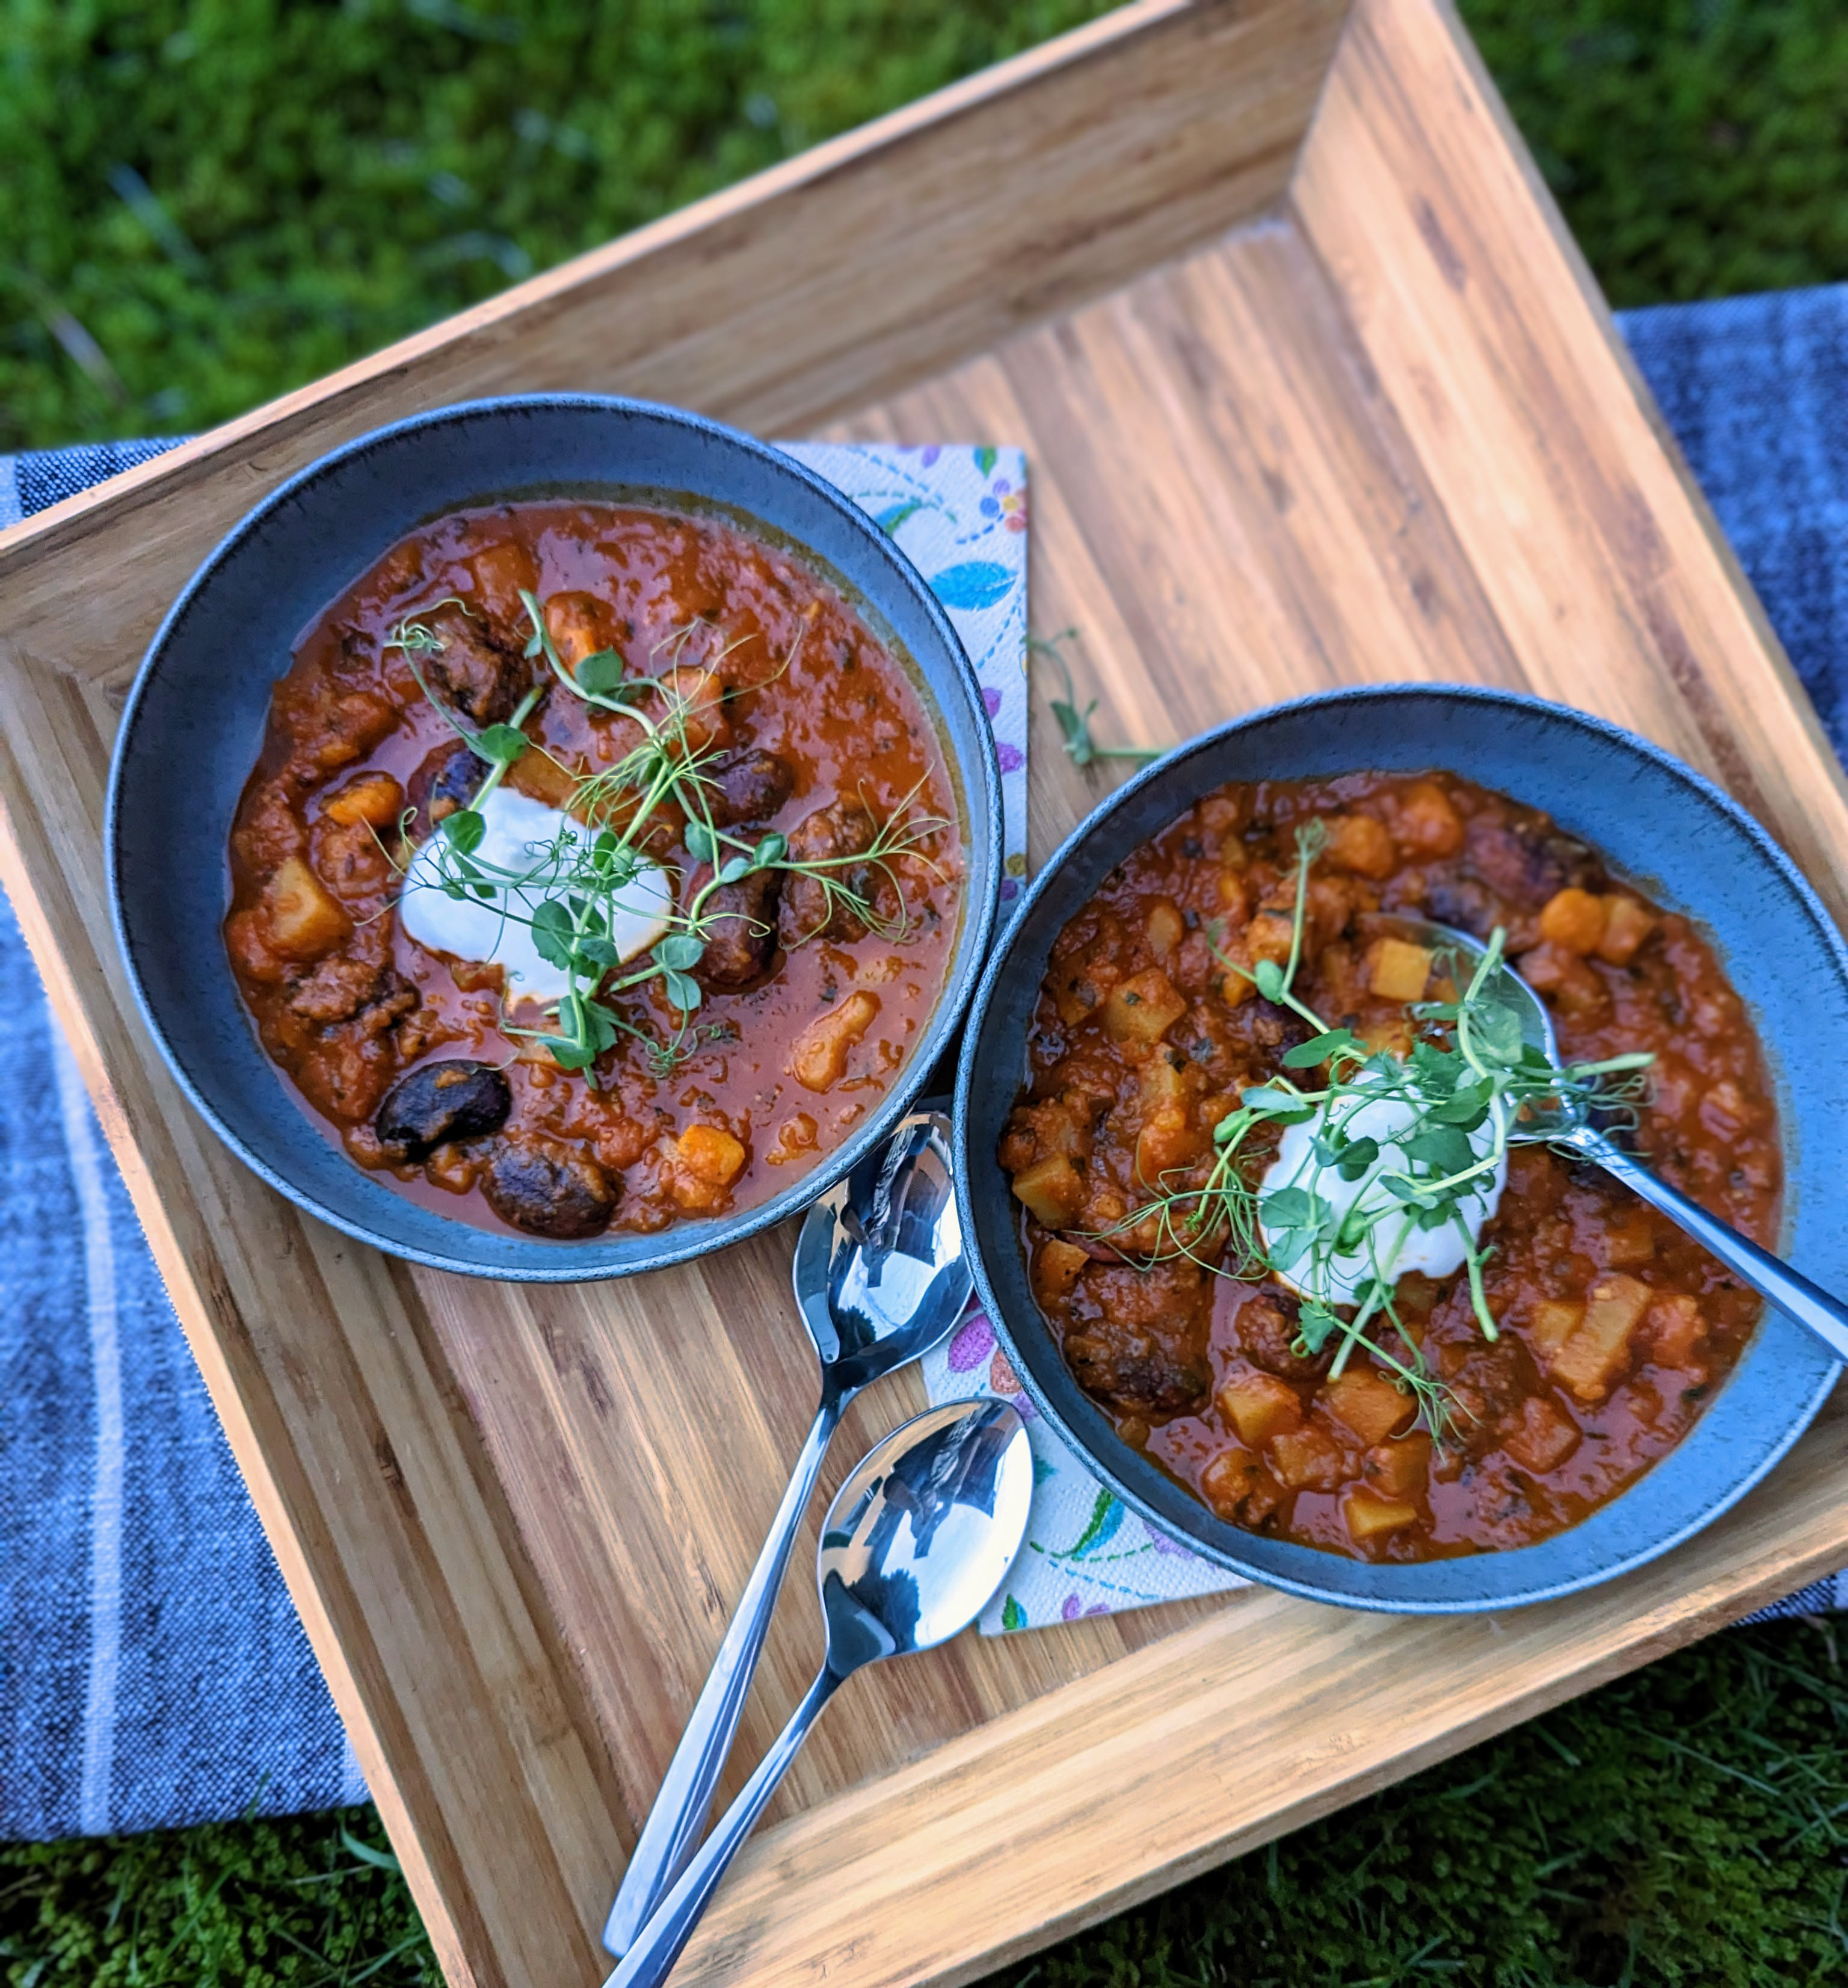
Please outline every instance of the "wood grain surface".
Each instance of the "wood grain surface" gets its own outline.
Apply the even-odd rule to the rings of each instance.
[[[306,1220],[244,1173],[189,1113],[140,1031],[109,932],[98,839],[110,738],[138,654],[183,578],[251,501],[330,445],[409,410],[485,392],[567,386],[671,398],[770,432],[1020,443],[1030,457],[1035,625],[1078,631],[1066,647],[1105,736],[1161,746],[1254,705],[1343,681],[1450,678],[1535,688],[1635,725],[1721,779],[1782,838],[1839,912],[1848,905],[1848,811],[1839,769],[1444,0],[1154,1],[818,150],[0,536],[0,866],[452,1983],[572,1984],[602,1978],[596,1930],[813,1408],[813,1374],[787,1299],[788,1234],[644,1281],[543,1290],[487,1285],[395,1266]],[[954,1648],[858,1679],[823,1721],[676,1976],[693,1983],[958,1981],[1647,1658],[1848,1557],[1848,1419],[1832,1412],[1767,1486],[1695,1543],[1597,1595],[1495,1619],[1424,1622],[1343,1614],[1261,1593]],[[748,1712],[735,1786],[809,1678],[819,1645],[813,1591],[797,1574]],[[1036,685],[1030,835],[1036,861],[1109,786],[1060,752]],[[836,1449],[836,1470],[921,1399],[913,1376],[863,1399]]]

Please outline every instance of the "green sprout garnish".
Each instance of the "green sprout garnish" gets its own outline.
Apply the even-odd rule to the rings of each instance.
[[[931,867],[927,847],[951,823],[917,807],[915,788],[877,828],[869,849],[850,857],[794,859],[785,836],[772,831],[742,836],[716,825],[710,804],[716,747],[695,746],[689,732],[695,707],[663,675],[630,675],[617,651],[603,650],[567,669],[548,631],[537,596],[521,594],[532,631],[525,654],[545,661],[551,681],[586,704],[621,716],[640,729],[641,739],[613,766],[573,779],[566,826],[519,870],[481,858],[483,803],[525,752],[545,749],[522,729],[549,686],[531,688],[508,722],[473,731],[444,705],[424,679],[417,658],[441,653],[441,637],[418,620],[401,621],[387,644],[402,650],[424,695],[490,769],[468,805],[444,817],[430,844],[438,888],[451,897],[495,902],[503,921],[528,927],[539,956],[569,976],[566,992],[543,1008],[544,1026],[524,1026],[502,1011],[502,1033],[542,1044],[560,1068],[581,1072],[594,1088],[596,1060],[626,1036],[643,1044],[654,1074],[666,1077],[703,1043],[725,1037],[725,1026],[695,1023],[704,993],[694,973],[725,905],[715,894],[759,870],[809,876],[822,887],[827,909],[822,927],[843,910],[887,941],[900,942],[911,927],[902,857]],[[667,870],[671,885],[664,933],[642,955],[622,962],[616,935],[625,899],[647,865]],[[711,873],[682,904],[687,878],[644,851],[667,803],[686,817],[681,840],[691,862]],[[657,986],[671,1020],[665,1033],[621,997],[640,996]],[[695,622],[668,638],[670,665],[699,626]],[[873,897],[883,878],[897,910],[885,915]],[[657,716],[642,707],[657,698],[664,708]]]
[[[1333,1377],[1362,1345],[1417,1399],[1421,1422],[1441,1442],[1451,1405],[1448,1391],[1431,1371],[1395,1303],[1400,1256],[1417,1232],[1452,1227],[1461,1242],[1472,1310],[1486,1339],[1499,1334],[1482,1276],[1490,1251],[1471,1231],[1469,1211],[1485,1202],[1523,1116],[1633,1112],[1651,1057],[1643,1052],[1558,1069],[1523,1035],[1522,1007],[1503,979],[1505,934],[1497,928],[1455,1000],[1416,1004],[1410,1011],[1417,1034],[1407,1057],[1368,1046],[1346,1026],[1332,1026],[1298,995],[1311,871],[1326,839],[1320,823],[1299,828],[1291,950],[1285,964],[1261,959],[1249,972],[1214,948],[1221,965],[1313,1026],[1315,1035],[1285,1053],[1279,1075],[1242,1092],[1239,1104],[1214,1128],[1211,1165],[1164,1174],[1154,1195],[1096,1237],[1148,1260],[1184,1256],[1217,1273],[1242,1279],[1286,1278],[1301,1294],[1296,1352],[1311,1357],[1336,1341]],[[1262,1185],[1283,1130],[1299,1124],[1310,1128],[1309,1158],[1291,1180],[1266,1192]],[[1329,1173],[1360,1189],[1351,1199],[1333,1198],[1324,1185]],[[1323,1070],[1322,1087],[1306,1089],[1294,1073]],[[1404,1355],[1381,1343],[1383,1322]]]

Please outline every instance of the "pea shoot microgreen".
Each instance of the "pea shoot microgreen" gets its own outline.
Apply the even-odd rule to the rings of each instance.
[[[697,1023],[704,992],[695,974],[719,918],[737,915],[717,894],[760,870],[806,875],[820,887],[828,915],[846,910],[880,937],[902,940],[913,916],[907,888],[948,821],[923,809],[916,788],[877,827],[871,846],[852,857],[797,858],[780,832],[721,828],[714,817],[712,766],[722,755],[709,720],[715,700],[688,695],[674,673],[699,621],[670,637],[662,673],[631,674],[618,651],[605,648],[567,668],[549,631],[537,595],[521,593],[531,628],[525,655],[544,663],[547,681],[531,688],[506,722],[473,730],[435,696],[417,660],[442,653],[442,637],[420,620],[400,621],[387,645],[402,650],[421,690],[488,769],[468,806],[444,816],[428,844],[435,873],[431,888],[494,904],[503,921],[527,926],[540,957],[567,975],[566,990],[532,1027],[502,1009],[502,1033],[543,1046],[555,1063],[596,1084],[596,1061],[625,1036],[641,1043],[655,1075],[667,1077],[702,1043],[728,1037],[728,1025]],[[572,782],[565,825],[550,844],[530,845],[524,867],[492,863],[479,854],[487,827],[481,805],[525,753],[546,750],[523,727],[549,688],[630,722],[641,735],[615,763],[589,773],[557,764]],[[622,958],[618,925],[626,915],[660,923],[662,933],[638,955]],[[665,860],[669,808],[684,819],[677,833],[694,868],[683,875]],[[705,662],[703,675],[741,644],[733,643]],[[894,910],[881,908],[882,879]]]
[[[1457,1239],[1475,1322],[1490,1341],[1499,1334],[1483,1278],[1491,1249],[1476,1232],[1505,1167],[1512,1133],[1526,1114],[1633,1111],[1651,1057],[1642,1053],[1557,1069],[1523,1033],[1520,999],[1504,975],[1505,934],[1498,928],[1454,998],[1412,1006],[1409,1053],[1370,1046],[1345,1026],[1331,1026],[1299,993],[1312,870],[1326,840],[1319,822],[1299,829],[1291,947],[1285,962],[1262,959],[1247,969],[1214,947],[1224,969],[1249,980],[1264,999],[1306,1021],[1316,1033],[1284,1054],[1278,1074],[1242,1092],[1238,1104],[1215,1126],[1211,1161],[1164,1175],[1154,1195],[1098,1237],[1147,1260],[1186,1256],[1218,1273],[1244,1279],[1285,1278],[1300,1293],[1297,1352],[1312,1357],[1333,1344],[1333,1377],[1363,1345],[1417,1400],[1422,1423],[1441,1440],[1451,1411],[1449,1392],[1428,1367],[1396,1297],[1407,1245],[1421,1232],[1449,1229]],[[1289,1128],[1306,1130],[1288,1178],[1270,1180]],[[1468,962],[1439,959],[1454,987]],[[1298,1076],[1319,1070],[1319,1087]]]
[[[1083,768],[1101,760],[1120,759],[1138,764],[1146,763],[1160,756],[1158,749],[1098,745],[1091,735],[1090,720],[1099,704],[1095,697],[1080,711],[1076,705],[1076,693],[1068,664],[1059,644],[1076,637],[1076,630],[1067,628],[1050,637],[1029,637],[1029,651],[1045,655],[1057,666],[1062,678],[1064,695],[1050,699],[1050,708],[1061,732],[1063,749],[1075,766]]]

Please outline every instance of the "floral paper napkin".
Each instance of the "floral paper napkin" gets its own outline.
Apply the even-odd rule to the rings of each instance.
[[[1025,458],[1019,449],[947,445],[910,448],[785,443],[781,446],[870,512],[922,573],[943,604],[975,665],[996,737],[1004,800],[1003,918],[1018,901],[1025,874],[1027,750],[1027,509]],[[1028,1421],[1037,1483],[1026,1543],[1007,1581],[980,1619],[985,1635],[1035,1628],[1246,1585],[1157,1532],[1096,1481],[1036,1415],[984,1314],[972,1308],[948,1342],[924,1360],[924,1378],[933,1404],[988,1393],[1011,1400]]]

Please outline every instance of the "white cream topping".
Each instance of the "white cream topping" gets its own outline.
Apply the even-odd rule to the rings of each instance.
[[[1323,1206],[1345,1213],[1364,1200],[1363,1213],[1377,1217],[1358,1248],[1319,1259],[1303,1256],[1282,1278],[1296,1289],[1329,1305],[1351,1304],[1372,1280],[1377,1267],[1387,1284],[1413,1271],[1439,1280],[1454,1274],[1465,1262],[1464,1241],[1454,1220],[1427,1230],[1380,1182],[1382,1173],[1404,1167],[1386,1141],[1410,1128],[1420,1115],[1414,1104],[1401,1098],[1387,1098],[1356,1105],[1350,1097],[1340,1103],[1342,1124],[1351,1140],[1371,1138],[1380,1142],[1380,1155],[1363,1175],[1350,1182],[1314,1157],[1313,1139],[1326,1128],[1320,1116],[1284,1128],[1275,1159],[1265,1173],[1259,1193],[1260,1227],[1268,1246],[1273,1235],[1261,1219],[1264,1200],[1281,1189],[1294,1186],[1311,1192]],[[1498,1209],[1508,1174],[1505,1152],[1495,1169],[1461,1199],[1461,1212],[1473,1245]],[[1481,1159],[1492,1148],[1497,1132],[1492,1117],[1468,1136],[1471,1151]]]
[[[490,898],[448,896],[443,888],[438,835],[421,845],[408,871],[397,907],[401,927],[408,936],[427,948],[465,961],[498,964],[504,970],[507,1000],[553,1003],[569,991],[569,975],[540,956],[525,919],[546,894],[543,870],[529,889],[496,888]],[[479,806],[485,829],[472,858],[485,869],[523,875],[532,873],[565,836],[587,843],[590,831],[569,815],[501,786]],[[623,962],[648,951],[665,933],[674,903],[674,880],[661,866],[644,860],[630,880],[613,894],[610,935]]]

